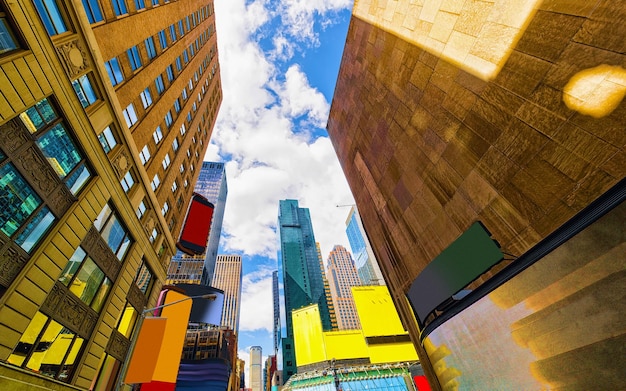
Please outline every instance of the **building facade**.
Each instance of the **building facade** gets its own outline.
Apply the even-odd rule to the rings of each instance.
[[[339,330],[360,329],[360,323],[352,295],[352,287],[362,285],[353,260],[351,255],[342,245],[335,245],[328,256],[326,270],[327,275],[330,287],[330,291],[336,315]]]
[[[291,311],[298,308],[315,303],[319,305],[323,327],[329,331],[332,327],[327,297],[325,293],[322,272],[321,255],[316,244],[308,208],[300,208],[297,200],[280,200],[279,205],[278,225],[280,241],[279,272],[284,292],[284,307],[285,321],[281,320],[282,336],[281,342],[283,376],[285,380],[296,372],[297,365],[295,357]]]
[[[368,237],[405,327],[409,331],[434,390],[454,385],[470,389],[619,388],[624,358],[615,342],[625,339],[624,328],[611,321],[621,310],[610,304],[622,301],[615,288],[625,277],[613,265],[625,266],[624,246],[625,136],[626,105],[623,101],[626,53],[623,4],[603,0],[587,2],[535,1],[504,2],[425,2],[421,5],[402,0],[373,8],[370,2],[355,3],[328,124],[329,133],[353,193]],[[483,263],[482,253],[494,254],[491,262]],[[475,248],[467,238],[480,239]],[[435,281],[451,281],[449,288]],[[437,291],[444,296],[429,301]]]
[[[359,277],[363,285],[385,285],[384,279],[379,267],[370,243],[362,223],[360,216],[356,207],[352,206],[346,221],[346,232],[352,252]]]
[[[69,2],[36,0],[21,2],[0,1],[0,66],[4,70],[0,87],[0,271],[0,388],[37,384],[49,389],[63,389],[64,382],[74,389],[112,389],[126,357],[138,312],[156,302],[180,227],[209,140],[221,100],[213,1]]]
[[[242,283],[242,259],[240,255],[218,255],[216,260],[215,271],[211,286],[224,291],[224,304],[221,322],[221,326],[230,328],[238,336],[238,330],[240,314],[241,295]]]
[[[263,391],[263,380],[262,357],[262,348],[259,346],[252,346],[250,349],[250,364],[249,368],[250,372],[249,378],[250,382],[249,387],[252,391]]]

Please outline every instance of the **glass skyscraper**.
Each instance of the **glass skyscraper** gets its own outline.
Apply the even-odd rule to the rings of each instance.
[[[324,290],[324,286],[318,251],[314,235],[308,208],[299,208],[297,200],[280,200],[278,222],[280,242],[279,266],[280,270],[279,274],[284,291],[284,307],[285,321],[281,323],[284,328],[282,341],[283,365],[283,375],[285,380],[296,373],[297,363],[296,364],[291,315],[291,311],[311,304],[318,304],[324,331],[332,328],[327,298]]]
[[[353,206],[350,211],[346,224],[346,232],[350,245],[359,277],[363,285],[386,285],[364,229],[358,210]]]

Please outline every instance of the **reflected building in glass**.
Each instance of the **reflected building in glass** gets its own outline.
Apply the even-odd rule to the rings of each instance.
[[[385,285],[385,282],[377,262],[375,256],[359,215],[356,207],[352,206],[346,221],[346,232],[352,252],[358,275],[363,285]]]
[[[624,39],[623,5],[608,1],[574,2],[539,0],[476,2],[414,2],[403,0],[385,3],[355,2],[327,128],[353,194],[367,236],[401,318],[417,349],[432,389],[621,389],[625,330],[619,317],[624,281],[624,225],[626,118],[626,79]]]
[[[77,2],[32,0],[18,3],[1,0],[0,5],[0,65],[5,71],[0,85],[0,318],[0,376],[3,390],[18,387],[68,388],[102,390],[114,389],[132,343],[131,338],[142,309],[155,306],[177,240],[222,99],[213,1],[188,2],[152,1]]]

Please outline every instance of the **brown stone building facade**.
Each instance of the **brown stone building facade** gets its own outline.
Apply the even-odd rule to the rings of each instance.
[[[222,98],[212,1],[117,0],[41,1],[0,1],[0,389],[24,389],[37,386],[47,389],[113,389],[128,351],[138,315],[144,308],[153,306],[161,289]]]
[[[433,389],[546,389],[618,389],[624,358],[623,304],[626,263],[625,243],[626,105],[622,99],[626,91],[626,9],[621,1],[399,1],[389,2],[356,0],[327,128],[353,193],[368,236],[404,324],[409,331]],[[480,223],[498,244],[504,258],[477,275],[469,276],[465,299],[451,298],[422,319],[415,313],[417,298],[409,296],[415,280],[476,222]],[[459,258],[441,273],[452,273],[464,260]]]

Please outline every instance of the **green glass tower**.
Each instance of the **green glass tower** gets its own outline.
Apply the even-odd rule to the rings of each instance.
[[[280,200],[278,222],[280,242],[279,267],[279,276],[282,280],[283,292],[283,300],[281,304],[284,309],[285,319],[281,321],[282,329],[283,376],[286,381],[291,375],[296,373],[297,365],[295,358],[295,349],[293,341],[293,333],[291,317],[291,311],[312,304],[318,304],[324,330],[331,330],[331,319],[324,287],[322,270],[320,266],[319,257],[310,216],[308,208],[299,208],[297,200]]]

